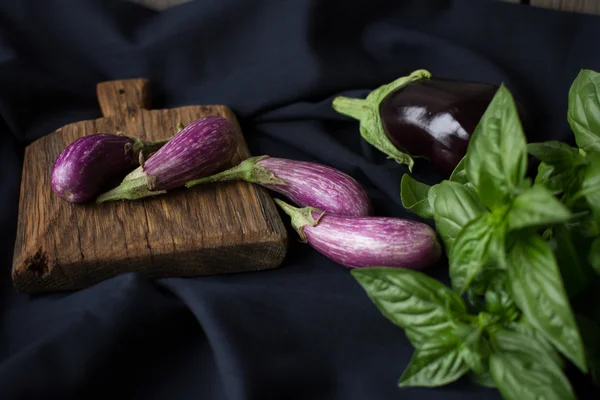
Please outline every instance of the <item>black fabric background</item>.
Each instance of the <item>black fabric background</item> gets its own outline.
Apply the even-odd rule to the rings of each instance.
[[[399,182],[405,170],[362,142],[357,123],[332,111],[330,104],[335,94],[365,96],[370,89],[422,67],[439,76],[506,84],[530,112],[535,128],[529,140],[570,138],[566,117],[568,88],[581,67],[600,70],[600,18],[481,0],[346,1],[338,0],[284,1],[200,0],[159,13],[116,0],[4,0],[0,12],[0,399],[62,398],[111,398],[117,392],[129,398],[160,399],[500,399],[495,391],[474,386],[465,380],[439,389],[397,389],[396,383],[413,352],[402,331],[382,317],[347,271],[291,237],[289,254],[280,269],[257,273],[187,279],[150,280],[128,273],[82,291],[35,296],[15,293],[10,277],[23,146],[67,123],[101,116],[94,93],[97,81],[144,76],[152,80],[155,108],[194,104],[227,104],[238,114],[252,153],[327,163],[352,175],[367,187],[378,214],[415,218],[400,207]],[[414,176],[430,183],[439,179],[425,163],[417,163]],[[429,270],[435,276],[446,281],[446,264]]]

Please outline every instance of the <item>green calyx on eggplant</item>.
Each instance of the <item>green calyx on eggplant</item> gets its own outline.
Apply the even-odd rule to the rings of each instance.
[[[369,143],[401,164],[406,164],[411,172],[416,157],[427,158],[436,170],[448,177],[466,153],[469,141],[478,123],[498,89],[497,85],[437,78],[433,78],[429,71],[421,69],[371,91],[365,99],[351,98],[340,96],[333,99],[333,107],[337,112],[359,120],[361,136]]]

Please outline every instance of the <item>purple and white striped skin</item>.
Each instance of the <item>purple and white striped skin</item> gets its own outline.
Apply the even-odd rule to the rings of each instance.
[[[73,203],[81,203],[90,199],[113,184],[117,183],[129,172],[136,168],[137,156],[133,150],[135,140],[126,136],[107,133],[101,133],[81,137],[67,146],[55,161],[51,175],[51,186],[53,190],[61,199]]]
[[[298,205],[304,207],[314,207],[334,214],[364,216],[372,215],[372,204],[363,187],[352,177],[332,167],[312,162],[301,161],[265,156],[248,158],[238,165],[215,175],[188,182],[185,186],[190,187],[204,183],[240,179],[260,185],[285,196]]]
[[[189,180],[215,173],[229,163],[237,148],[237,138],[234,124],[226,118],[215,116],[208,116],[195,121],[188,125],[156,153],[145,162],[144,169],[145,173],[155,178],[151,190],[166,190],[182,186]]]
[[[282,185],[263,185],[269,189],[284,195],[297,204],[304,207],[309,206],[331,213],[353,216],[367,216],[372,214],[372,207],[370,199],[362,186],[352,177],[334,168],[317,163],[268,157],[257,162],[257,164],[272,172],[275,176],[286,183]]]
[[[357,268],[381,266],[422,270],[438,261],[443,252],[435,231],[429,225],[416,221],[398,218],[370,216],[346,216],[331,214],[310,207],[296,208],[276,199],[277,204],[292,218],[292,225],[302,238],[316,250],[335,262],[350,268]]]
[[[118,187],[98,197],[97,202],[117,200],[135,200],[164,193],[168,190],[183,186],[187,181],[214,174],[226,166],[231,160],[237,150],[237,134],[234,124],[226,118],[215,116],[208,116],[197,120],[188,125],[178,133],[166,144],[146,161],[143,165],[126,176]]]

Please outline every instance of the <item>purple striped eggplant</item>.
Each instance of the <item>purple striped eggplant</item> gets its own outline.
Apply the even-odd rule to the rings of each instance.
[[[146,142],[139,139],[123,135],[108,133],[99,133],[82,137],[69,144],[58,157],[54,163],[51,175],[51,186],[53,190],[61,199],[73,203],[82,203],[94,197],[103,191],[118,183],[128,173],[135,169],[139,162],[139,158],[159,149],[167,141],[151,142]]]
[[[257,184],[284,195],[298,205],[305,207],[309,206],[325,210],[330,213],[348,215],[366,216],[372,214],[372,205],[363,187],[354,179],[348,175],[334,168],[317,163],[262,156],[248,158],[238,165],[215,175],[191,181],[186,184],[188,188],[205,183],[234,180],[238,179]]]
[[[429,225],[413,220],[388,217],[366,216],[346,216],[331,214],[312,207],[296,208],[276,198],[277,203],[291,218],[291,224],[302,240],[333,261],[349,268],[358,268],[379,266],[418,269],[423,269],[437,262],[443,252],[435,231]]]
[[[95,202],[99,203],[117,200],[134,200],[166,193],[168,190],[184,186],[188,181],[213,174],[223,169],[229,164],[237,149],[237,136],[234,124],[226,118],[215,116],[207,116],[193,122],[180,131],[166,144],[139,167],[126,176],[119,186],[99,196]]]

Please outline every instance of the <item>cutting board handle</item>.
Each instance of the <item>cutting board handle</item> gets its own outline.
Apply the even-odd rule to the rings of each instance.
[[[150,107],[151,99],[149,80],[144,78],[138,78],[134,79],[118,80],[102,82],[97,85],[97,95],[99,104],[104,117],[112,117],[133,118],[138,112],[142,108],[146,109]]]

